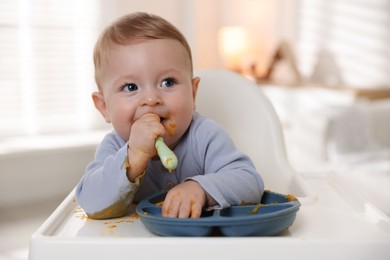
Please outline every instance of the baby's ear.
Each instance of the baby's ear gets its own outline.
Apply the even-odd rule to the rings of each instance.
[[[103,94],[100,92],[93,92],[92,94],[92,98],[95,106],[96,108],[101,114],[107,123],[111,123],[111,122],[107,108],[107,106],[105,102]]]
[[[199,86],[200,78],[198,77],[196,77],[192,79],[192,88],[193,98],[195,102],[197,91]]]

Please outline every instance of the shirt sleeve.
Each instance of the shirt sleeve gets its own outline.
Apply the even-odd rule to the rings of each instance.
[[[109,133],[103,140],[97,149],[94,160],[87,167],[84,175],[79,182],[76,189],[76,197],[77,201],[89,217],[96,219],[101,219],[119,217],[125,215],[129,206],[133,199],[134,195],[140,184],[140,177],[133,183],[128,180],[126,173],[125,160],[127,156],[127,144],[123,141],[114,133]]]
[[[209,119],[197,127],[196,132],[197,138],[191,140],[197,140],[198,146],[193,146],[199,148],[194,150],[194,156],[199,161],[197,162],[203,169],[205,175],[199,175],[189,178],[198,182],[207,193],[218,203],[217,208],[225,208],[234,205],[238,205],[246,203],[256,204],[260,202],[264,189],[264,184],[262,179],[251,160],[248,156],[237,149],[228,134],[218,125]]]

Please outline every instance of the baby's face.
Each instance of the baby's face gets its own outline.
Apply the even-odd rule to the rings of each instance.
[[[187,129],[191,121],[195,103],[195,97],[199,80],[192,77],[190,60],[184,47],[178,41],[170,39],[158,39],[156,40],[141,40],[125,46],[117,45],[108,53],[108,62],[103,68],[101,89],[106,107],[102,113],[106,120],[111,123],[118,134],[125,140],[129,139],[132,124],[145,114],[152,113],[159,115],[162,123],[168,130],[164,137],[165,142],[169,145],[176,143]]]

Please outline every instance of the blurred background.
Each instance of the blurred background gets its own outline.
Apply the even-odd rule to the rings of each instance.
[[[144,0],[0,0],[0,259],[27,259],[29,237],[74,187],[83,173],[86,165],[92,158],[97,144],[110,128],[95,110],[91,98],[91,92],[96,89],[93,73],[92,52],[94,44],[101,30],[119,16],[135,11],[142,11],[160,15],[178,27],[190,43],[193,53],[195,70],[207,68],[219,68],[230,69],[242,74],[255,82],[271,100],[281,120],[291,164],[298,172],[317,172],[323,174],[330,170],[354,174],[350,181],[373,198],[378,195],[372,191],[376,182],[366,185],[369,172],[376,172],[380,185],[389,185],[390,165],[390,2],[386,0],[182,0]],[[388,203],[390,196],[388,191],[384,197]],[[382,204],[383,210],[389,214],[390,210]]]

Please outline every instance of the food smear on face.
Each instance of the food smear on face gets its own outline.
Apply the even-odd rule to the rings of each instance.
[[[175,132],[176,123],[174,122],[169,118],[168,119],[163,121],[162,123],[168,134],[169,135],[171,136],[175,134],[176,130]]]
[[[175,130],[176,124],[174,122],[170,122],[169,125],[169,127],[167,127],[168,134],[172,136],[173,135],[175,134]]]

